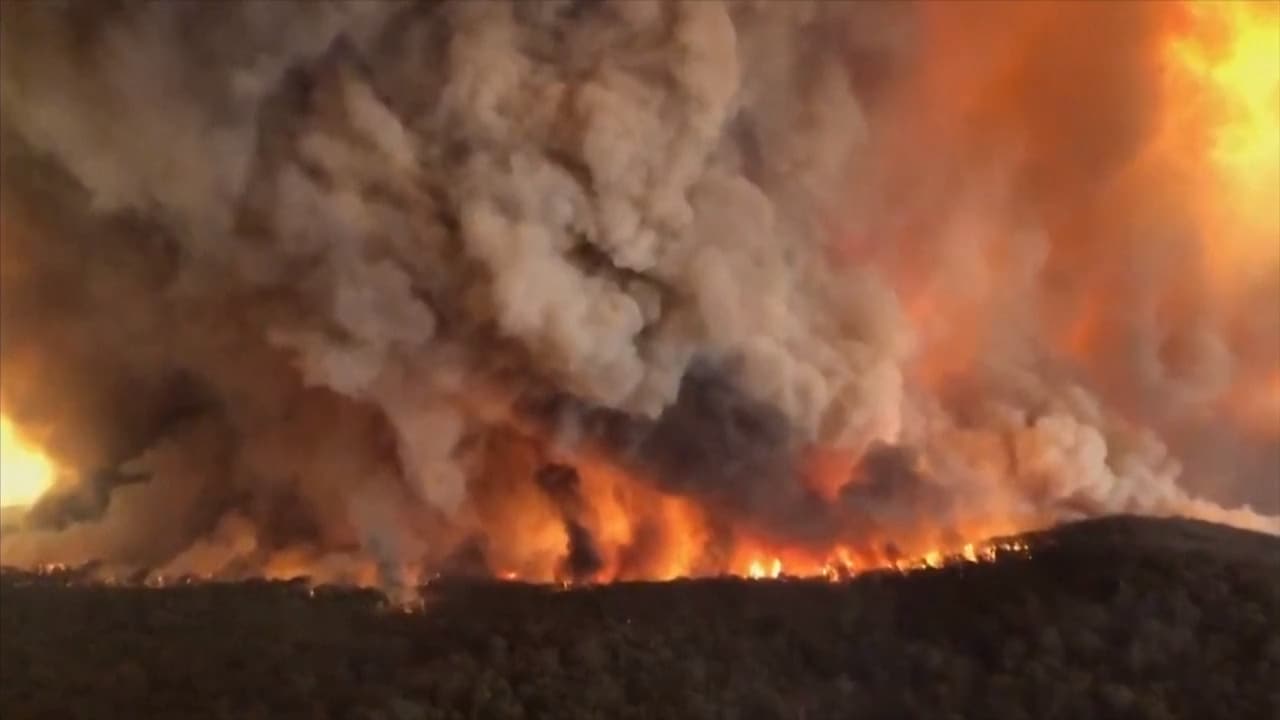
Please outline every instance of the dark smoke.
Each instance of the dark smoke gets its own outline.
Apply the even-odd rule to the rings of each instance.
[[[591,579],[603,568],[604,564],[590,532],[583,523],[584,515],[589,511],[579,492],[579,476],[573,467],[558,465],[547,465],[536,473],[536,482],[552,500],[560,511],[568,539],[568,545],[562,572],[567,579],[578,581]]]

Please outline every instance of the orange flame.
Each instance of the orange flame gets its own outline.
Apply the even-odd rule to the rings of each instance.
[[[1280,4],[1269,2],[1195,2],[1187,5],[1188,31],[1172,38],[1167,48],[1169,76],[1169,152],[1183,154],[1199,143],[1202,152],[1191,154],[1188,171],[1207,180],[1199,193],[1207,229],[1213,236],[1205,244],[1214,279],[1224,284],[1260,271],[1274,271],[1280,263],[1280,132]]]
[[[32,504],[53,485],[57,469],[52,461],[20,434],[9,418],[0,415],[0,507],[23,506]]]

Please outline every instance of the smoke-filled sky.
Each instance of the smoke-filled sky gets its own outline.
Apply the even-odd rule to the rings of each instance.
[[[291,573],[394,582],[405,573],[463,568],[540,579],[657,577],[739,570],[758,553],[822,565],[836,552],[870,561],[1100,512],[1178,513],[1280,532],[1280,49],[1280,14],[1274,4],[1085,3],[561,2],[269,2],[242,3],[6,3],[0,25],[0,396],[4,414],[63,469],[59,483],[0,542],[3,563],[87,562],[203,573]]]

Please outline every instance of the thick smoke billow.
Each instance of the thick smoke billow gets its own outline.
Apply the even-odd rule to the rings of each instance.
[[[0,541],[4,564],[99,562],[179,573],[290,573],[395,584],[462,564],[534,578],[658,577],[729,570],[743,542],[808,549],[912,547],[1109,511],[1191,515],[1280,532],[1280,408],[1236,416],[1240,383],[1280,367],[1280,267],[1251,279],[1228,298],[1201,280],[1206,233],[1180,199],[1190,190],[1148,159],[1165,102],[1153,88],[1164,4],[1001,6],[1002,22],[938,5],[800,2],[277,2],[6,4],[0,30],[0,300],[3,409],[64,467],[67,477]]]

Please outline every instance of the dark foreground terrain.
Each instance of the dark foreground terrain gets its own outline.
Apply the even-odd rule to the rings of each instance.
[[[433,585],[426,612],[390,611],[374,592],[307,589],[282,583],[207,584],[159,589],[68,585],[56,579],[6,572],[0,583],[0,717],[5,718],[476,718],[744,718],[1182,718],[1267,719],[1280,717],[1280,539],[1200,523],[1119,518],[1083,523],[1030,537],[1033,557],[911,573],[864,576],[852,582],[722,580],[620,585],[567,591],[510,584]]]

